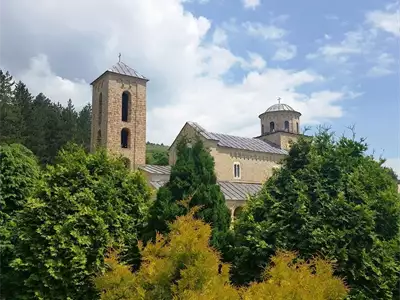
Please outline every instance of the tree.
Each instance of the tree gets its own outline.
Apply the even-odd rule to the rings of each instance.
[[[40,179],[40,170],[37,161],[32,152],[23,146],[18,144],[13,144],[9,145],[1,145],[0,148],[0,263],[0,295],[6,299],[11,298],[12,291],[19,288],[19,282],[15,273],[10,267],[10,263],[14,257],[14,249],[17,238],[16,231],[16,224],[17,212],[23,208],[28,198],[34,194]]]
[[[143,259],[142,265],[140,269],[132,273],[129,267],[118,262],[117,252],[111,252],[106,260],[108,267],[107,271],[97,277],[94,281],[96,286],[101,293],[101,300],[158,299],[179,299],[186,300],[193,299],[216,300],[225,299],[229,300],[250,299],[280,300],[295,299],[311,300],[336,299],[343,299],[347,293],[347,289],[341,280],[332,275],[333,271],[330,263],[317,258],[307,262],[302,261],[294,262],[295,254],[287,252],[280,252],[273,258],[274,266],[265,270],[264,281],[260,283],[254,283],[248,289],[236,288],[229,283],[229,265],[221,262],[219,253],[209,246],[211,231],[211,226],[194,217],[195,210],[191,209],[187,215],[179,217],[171,226],[171,232],[166,236],[158,235],[155,242],[149,244],[144,248],[140,246]]]
[[[29,200],[18,219],[18,230],[19,240],[16,250],[16,257],[11,266],[24,277],[24,287],[17,288],[15,293],[22,293],[12,298],[22,297],[30,299],[97,299],[97,294],[91,282],[92,276],[104,267],[103,257],[107,248],[115,243],[122,244],[127,254],[122,258],[130,264],[138,260],[137,233],[145,221],[150,192],[145,180],[139,172],[131,172],[125,168],[121,159],[114,159],[102,151],[87,155],[83,149],[75,145],[69,145],[58,154],[55,165],[48,165],[44,173],[44,182],[39,188],[37,195]]]
[[[364,140],[358,141],[342,137],[336,140],[328,130],[322,130],[312,138],[301,138],[291,149],[287,158],[283,161],[282,166],[264,185],[261,192],[250,200],[241,215],[235,227],[236,243],[236,256],[234,264],[233,277],[236,283],[244,283],[261,278],[261,271],[268,263],[276,249],[295,250],[299,252],[300,257],[309,258],[316,253],[320,253],[326,257],[337,261],[336,273],[347,280],[350,287],[352,299],[393,299],[397,276],[400,269],[399,255],[400,201],[396,184],[391,177],[373,157],[365,155],[367,148]]]
[[[40,93],[35,97],[32,96],[23,82],[14,83],[12,76],[7,72],[0,71],[0,143],[17,143],[22,144],[28,148],[38,157],[40,162],[44,165],[52,162],[60,149],[69,142],[75,142],[89,150],[90,144],[91,111],[91,107],[88,103],[80,112],[76,111],[70,99],[65,107],[48,99],[44,94]]]
[[[230,224],[230,214],[225,202],[225,198],[217,183],[214,168],[214,162],[213,158],[204,146],[202,141],[198,138],[191,142],[187,137],[182,137],[177,144],[177,160],[175,165],[171,169],[171,174],[169,182],[158,190],[156,201],[150,210],[150,219],[147,234],[144,239],[154,238],[156,230],[162,233],[168,232],[168,222],[173,221],[177,216],[181,216],[187,212],[187,208],[180,204],[181,199],[190,199],[189,208],[195,206],[202,206],[202,209],[197,212],[196,216],[211,224],[213,231],[213,242],[216,246],[218,233],[228,231]]]

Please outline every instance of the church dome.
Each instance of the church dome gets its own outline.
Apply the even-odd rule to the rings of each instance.
[[[286,104],[280,103],[276,104],[275,104],[269,107],[266,111],[267,112],[285,111],[295,111],[292,107]]]

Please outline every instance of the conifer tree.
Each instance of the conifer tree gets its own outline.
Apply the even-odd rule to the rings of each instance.
[[[211,226],[198,219],[193,218],[194,210],[190,210],[187,215],[179,217],[171,224],[169,234],[164,236],[158,234],[154,243],[150,243],[145,247],[140,246],[143,262],[140,269],[132,273],[129,266],[119,263],[116,252],[111,252],[106,260],[108,268],[106,272],[98,276],[94,281],[97,288],[101,293],[101,300],[142,300],[165,299],[195,300],[286,300],[291,299],[314,300],[343,300],[347,293],[347,288],[341,279],[333,276],[333,269],[331,263],[318,258],[307,261],[296,260],[295,253],[279,251],[273,258],[273,266],[264,270],[262,283],[254,283],[248,288],[236,288],[229,282],[229,265],[221,262],[219,253],[209,245]]]
[[[168,222],[172,221],[177,217],[183,215],[187,212],[187,208],[181,205],[181,199],[189,199],[189,208],[195,206],[201,206],[201,209],[195,215],[211,225],[213,229],[213,244],[217,244],[217,235],[228,230],[230,225],[230,214],[225,202],[225,198],[217,183],[213,158],[205,147],[200,138],[196,138],[191,140],[186,137],[182,137],[177,143],[176,149],[177,153],[177,159],[175,165],[171,167],[171,174],[169,182],[158,190],[156,201],[149,211],[151,216],[145,237],[145,240],[155,236],[156,231],[163,233],[168,232]]]
[[[261,278],[262,268],[269,264],[269,259],[278,248],[298,251],[300,257],[307,259],[318,253],[329,259],[336,260],[336,274],[345,278],[351,289],[350,299],[393,299],[399,294],[398,277],[400,270],[400,200],[396,182],[387,170],[382,167],[383,161],[377,161],[371,156],[365,154],[367,146],[364,140],[342,137],[336,139],[328,130],[323,129],[313,137],[301,138],[290,150],[280,169],[265,183],[260,193],[251,199],[246,205],[235,227],[236,244],[234,246],[236,256],[234,264],[233,277],[236,283],[247,283]]]

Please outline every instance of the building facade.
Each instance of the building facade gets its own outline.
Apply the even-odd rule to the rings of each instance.
[[[200,137],[214,159],[217,179],[233,217],[238,213],[250,195],[257,193],[261,188],[263,183],[272,175],[274,169],[279,167],[279,163],[288,153],[290,143],[296,141],[300,134],[300,118],[301,114],[289,106],[278,102],[259,115],[260,123],[260,134],[256,137],[242,137],[208,131],[200,125],[194,122],[186,122],[169,149],[169,166],[154,166],[145,164],[146,152],[146,95],[148,79],[120,61],[92,82],[92,119],[91,150],[102,147],[111,153],[124,156],[128,168],[139,169],[144,175],[151,186],[156,189],[164,185],[169,180],[171,167],[176,161],[176,144],[178,139],[183,136],[190,138]]]
[[[131,68],[124,63],[120,61],[107,70],[91,83],[92,87],[92,117],[91,140],[91,150],[101,147],[116,155],[122,155],[125,159],[126,163],[130,168],[135,169],[140,165],[145,164],[146,150],[146,92],[148,79]]]

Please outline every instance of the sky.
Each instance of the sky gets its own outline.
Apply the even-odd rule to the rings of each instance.
[[[84,0],[55,1],[51,0],[0,0],[0,68],[8,71],[16,78],[23,81],[34,95],[42,92],[55,102],[66,103],[70,97],[78,110],[91,101],[91,82],[118,61],[118,53],[122,54],[122,61],[150,79],[147,85],[147,141],[170,144],[187,121],[195,121],[210,131],[252,137],[259,135],[260,127],[258,115],[277,102],[277,98],[302,113],[301,125],[315,128],[319,125],[330,126],[337,135],[352,134],[348,127],[354,125],[357,138],[365,137],[375,155],[387,158],[387,164],[400,173],[400,103],[399,44],[400,32],[399,2],[377,0],[331,1],[309,0],[298,1],[280,0]]]

